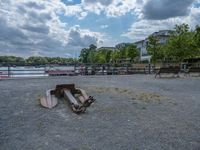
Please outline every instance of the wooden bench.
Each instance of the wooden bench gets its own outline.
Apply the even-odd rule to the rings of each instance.
[[[180,68],[178,67],[170,67],[166,68],[160,68],[156,73],[155,78],[156,78],[158,74],[160,78],[161,76],[161,74],[172,74],[177,75],[178,78],[179,76]]]
[[[136,68],[132,68],[134,67],[130,68],[129,68],[127,73],[130,74],[146,74],[147,73],[146,69],[141,67],[140,69],[140,67]]]
[[[198,73],[200,77],[200,68],[196,67],[191,67],[193,68],[189,68],[188,71],[185,72],[185,74],[188,74],[190,76],[191,73]]]

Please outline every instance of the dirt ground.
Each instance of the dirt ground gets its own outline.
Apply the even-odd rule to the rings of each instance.
[[[200,77],[154,79],[152,75],[133,75],[131,76],[87,76],[65,77],[52,77],[29,79],[22,79],[4,80],[0,81],[0,149],[3,150],[200,150]],[[38,99],[44,94],[46,89],[54,88],[57,83],[75,83],[77,87],[84,88],[88,93],[96,98],[96,102],[88,109],[85,114],[79,115],[74,114],[68,106],[66,100],[60,100],[58,105],[53,109],[46,109],[40,106]]]

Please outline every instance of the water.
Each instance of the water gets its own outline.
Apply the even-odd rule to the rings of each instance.
[[[49,75],[44,72],[47,70],[74,70],[74,67],[66,66],[68,67],[62,67],[64,66],[60,67],[61,66],[57,67],[39,67],[27,66],[23,67],[25,66],[21,67],[10,67],[10,77],[40,77],[47,76]],[[8,67],[0,67],[0,76],[8,76]]]

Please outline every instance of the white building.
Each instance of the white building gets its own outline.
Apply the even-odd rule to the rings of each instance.
[[[102,47],[98,48],[98,50],[102,50],[107,49],[114,51],[116,50],[116,47]]]
[[[138,41],[134,43],[136,46],[140,51],[140,59],[141,61],[146,60],[150,61],[151,57],[152,56],[148,55],[147,48],[148,42],[148,38],[145,39],[140,41]],[[159,41],[159,43],[163,45],[166,44],[169,37],[171,31],[169,30],[160,30],[159,32],[155,32],[149,36],[153,36],[158,37]]]
[[[121,49],[132,44],[133,43],[120,43],[115,46],[117,49]]]

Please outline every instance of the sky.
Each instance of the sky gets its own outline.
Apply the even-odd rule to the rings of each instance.
[[[154,32],[161,30],[173,29],[175,25],[185,23],[189,24],[191,28],[195,28],[196,25],[200,25],[200,0],[0,0],[0,55],[11,55],[24,57],[35,56],[62,57],[78,57],[81,49],[87,47],[91,44],[95,44],[97,47],[106,46],[114,46],[119,43],[132,43],[144,39]]]

